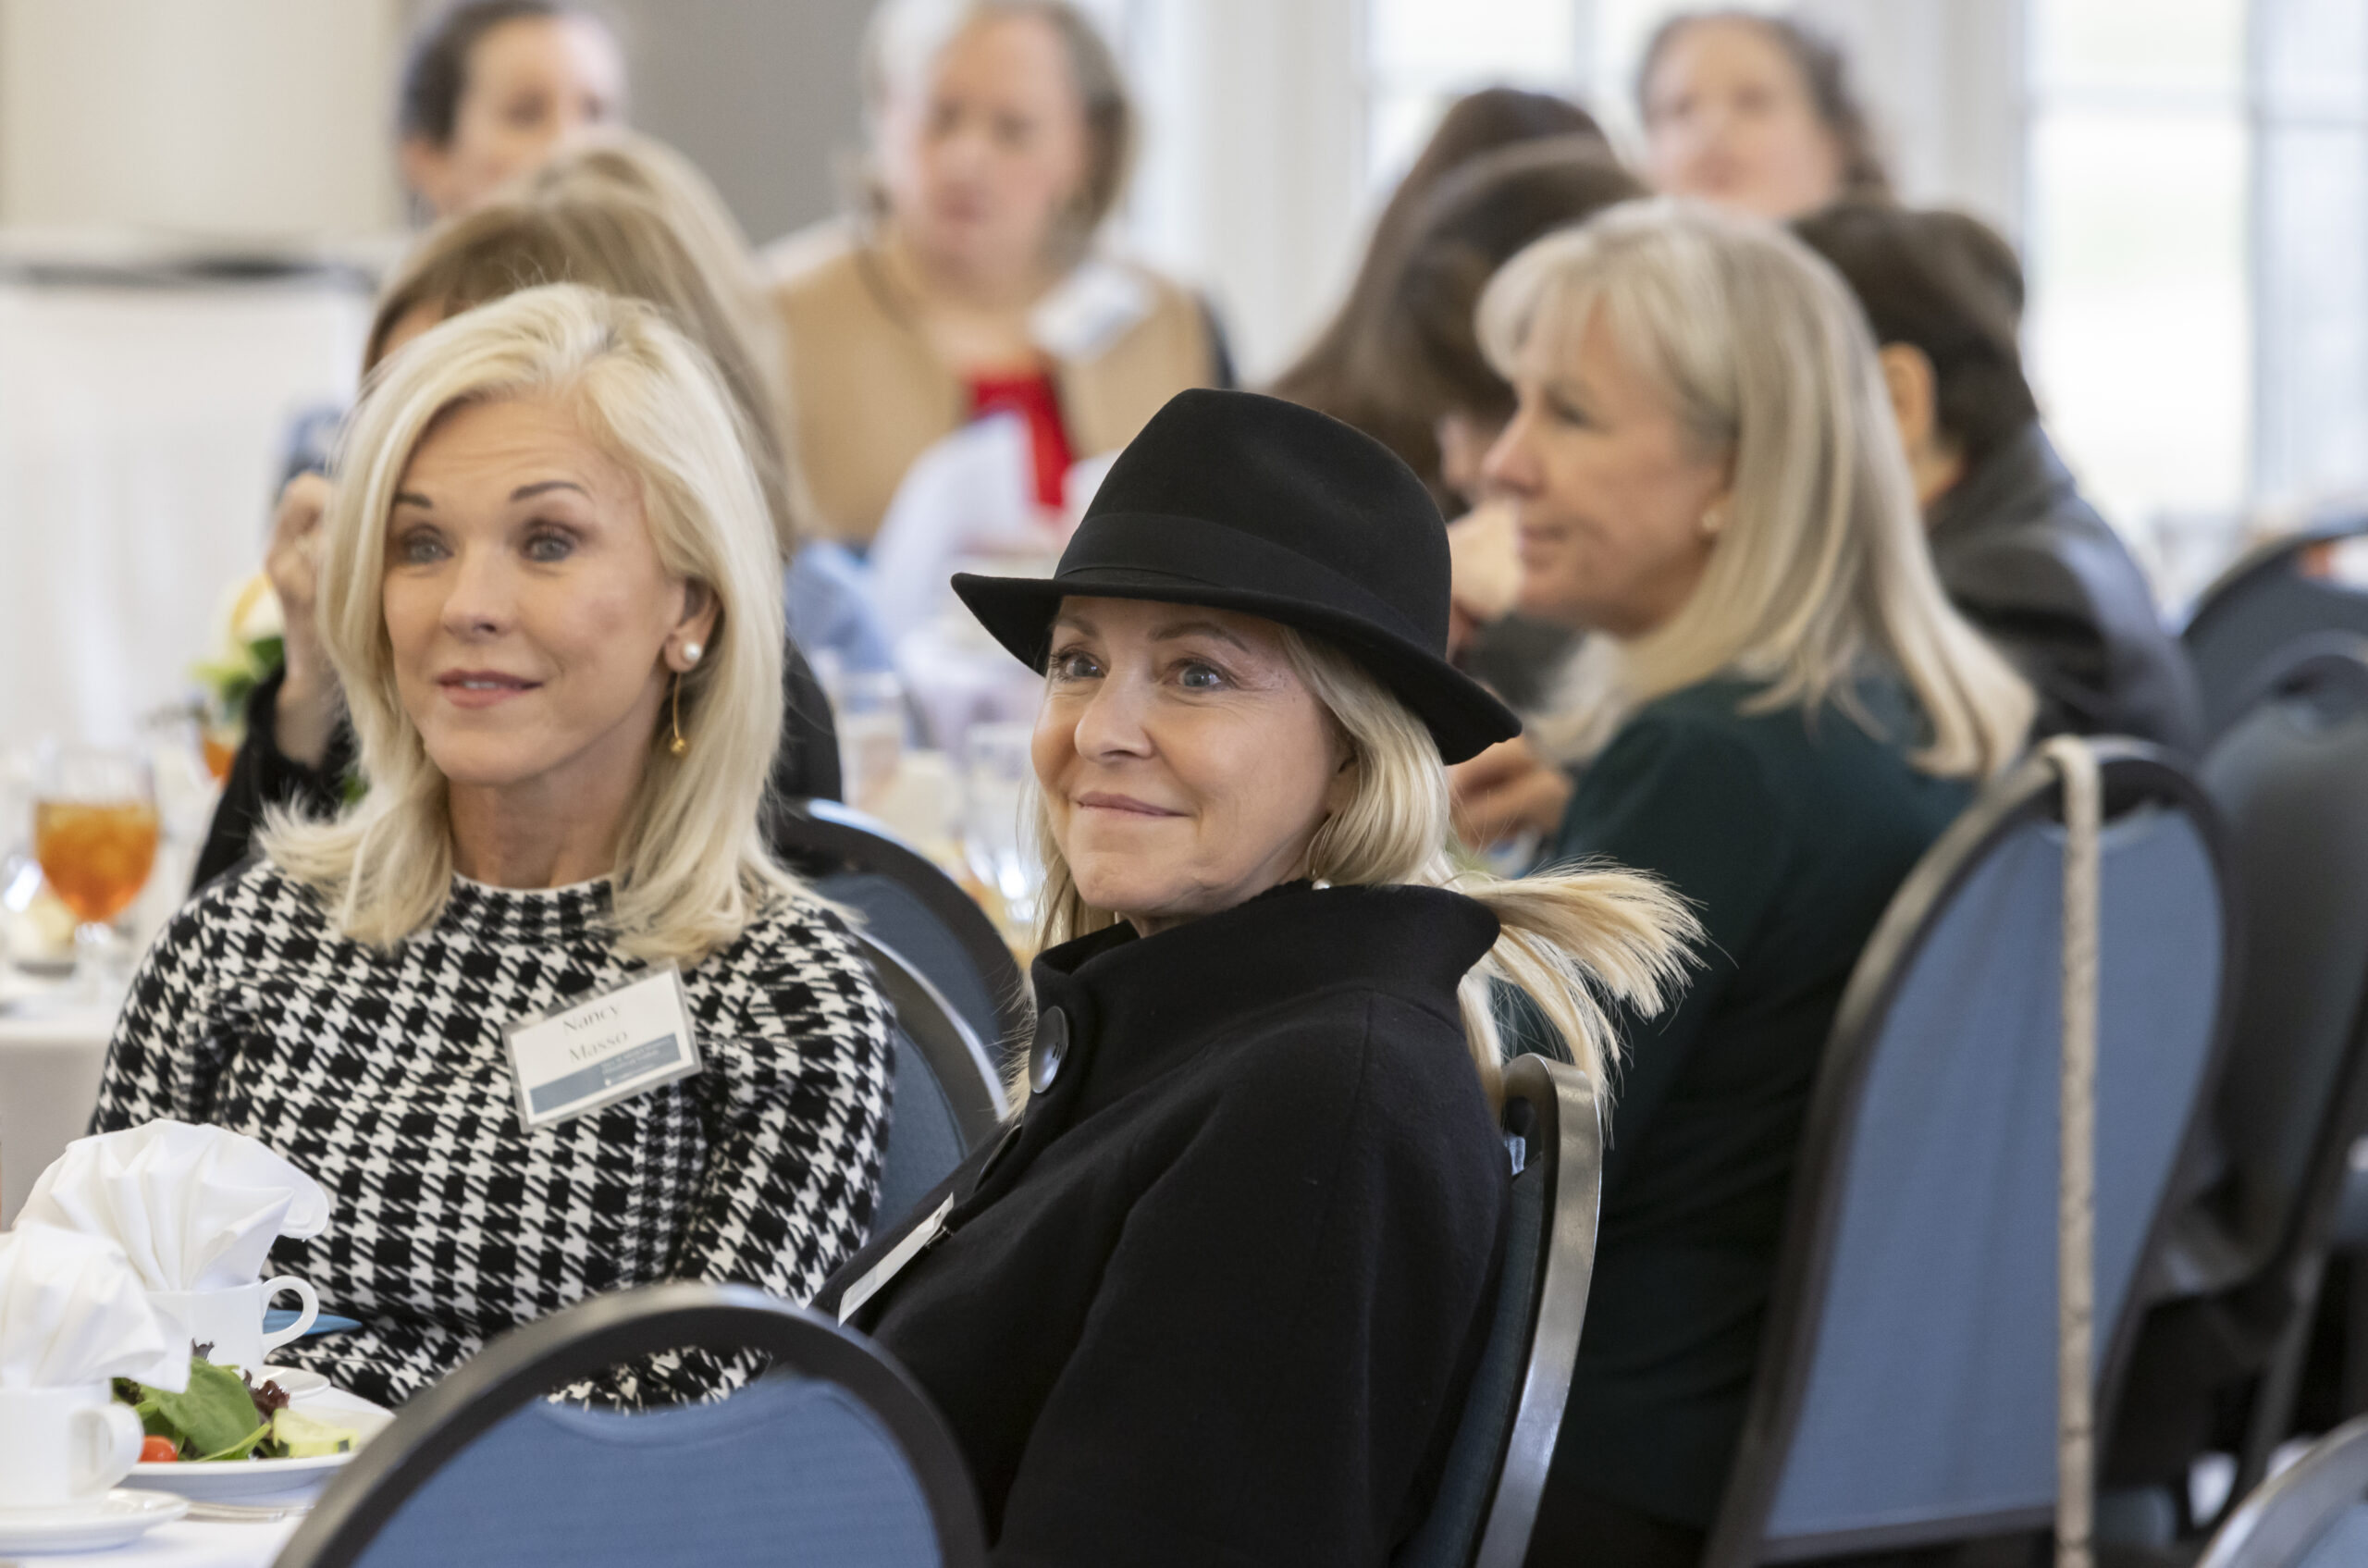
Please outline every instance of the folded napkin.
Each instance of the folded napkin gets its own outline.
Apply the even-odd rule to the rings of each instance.
[[[328,1195],[312,1179],[256,1140],[222,1129],[159,1119],[139,1127],[78,1140],[42,1175],[18,1215],[18,1226],[44,1225],[106,1238],[119,1245],[148,1290],[183,1291],[234,1288],[256,1282],[277,1237],[310,1238],[327,1228]]]
[[[58,1388],[127,1377],[176,1392],[185,1388],[188,1375],[187,1340],[170,1333],[148,1301],[146,1289],[119,1247],[102,1238],[36,1226],[0,1235],[0,1389]]]

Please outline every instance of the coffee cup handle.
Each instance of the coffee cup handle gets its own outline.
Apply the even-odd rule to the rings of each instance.
[[[261,1342],[265,1356],[302,1337],[314,1325],[319,1309],[316,1292],[309,1283],[291,1276],[280,1276],[265,1283],[265,1303],[266,1307],[281,1293],[295,1293],[301,1303],[296,1320],[284,1328],[263,1336]]]
[[[106,1491],[130,1474],[140,1456],[145,1434],[141,1420],[130,1406],[116,1402],[86,1406],[75,1412],[73,1419],[80,1433],[77,1450],[82,1460],[74,1481],[79,1495],[91,1496]]]

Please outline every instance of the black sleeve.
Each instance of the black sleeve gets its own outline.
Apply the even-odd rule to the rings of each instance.
[[[825,694],[799,649],[792,642],[784,645],[783,730],[771,773],[771,789],[776,797],[841,799],[844,792],[840,759],[831,709]]]
[[[276,701],[286,673],[283,667],[276,669],[254,687],[248,699],[245,736],[235,757],[197,859],[190,888],[193,894],[248,858],[253,838],[268,806],[287,804],[313,815],[332,815],[342,803],[343,780],[354,761],[354,736],[342,716],[334,727],[319,767],[308,767],[282,754],[276,738]]]

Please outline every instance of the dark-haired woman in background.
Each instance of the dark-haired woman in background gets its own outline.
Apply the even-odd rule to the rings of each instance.
[[[1426,223],[1423,215],[1435,191],[1470,164],[1498,151],[1547,140],[1582,138],[1608,160],[1612,152],[1597,123],[1583,108],[1557,95],[1494,86],[1470,93],[1451,105],[1378,216],[1354,278],[1338,311],[1297,360],[1266,389],[1272,394],[1327,414],[1380,439],[1412,468],[1453,515],[1456,507],[1449,492],[1462,490],[1468,505],[1469,488],[1443,479],[1436,422],[1395,393],[1396,346],[1387,340],[1397,307],[1396,280],[1405,248]]]
[[[2042,428],[2016,343],[2022,282],[2013,248],[1979,220],[1958,213],[1847,204],[1795,222],[1794,229],[1848,281],[1870,322],[1942,586],[1959,610],[2007,653],[2041,695],[2038,733],[2125,734],[2192,754],[2203,740],[2200,694],[2185,654],[2162,625],[2145,577],[2121,539],[2083,497]]]
[[[1654,185],[1666,193],[1697,197],[1782,221],[1845,197],[1887,199],[1892,186],[1867,112],[1852,86],[1845,56],[1837,44],[1794,19],[1736,8],[1684,13],[1664,21],[1646,45],[1636,80],[1637,104],[1646,136],[1646,168]]]
[[[561,0],[463,0],[441,12],[414,40],[401,85],[399,117],[401,167],[405,185],[432,218],[475,207],[510,180],[540,166],[587,134],[622,123],[626,86],[625,62],[615,36],[593,12]]]
[[[1546,705],[1576,638],[1569,629],[1512,611],[1509,598],[1518,574],[1510,507],[1486,496],[1482,460],[1514,413],[1514,392],[1490,364],[1477,340],[1474,318],[1482,290],[1503,262],[1546,233],[1585,220],[1607,207],[1646,192],[1594,136],[1565,136],[1500,147],[1471,159],[1442,179],[1404,227],[1401,253],[1382,291],[1365,353],[1372,362],[1368,400],[1388,408],[1387,423],[1430,431],[1437,467],[1425,475],[1449,516],[1458,568],[1457,661],[1524,714]]]

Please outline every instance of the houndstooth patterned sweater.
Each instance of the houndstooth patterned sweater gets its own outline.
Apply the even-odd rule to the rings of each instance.
[[[868,1233],[888,1113],[887,1012],[844,924],[815,906],[782,906],[683,976],[705,1064],[699,1074],[529,1134],[521,1129],[502,1027],[640,969],[614,953],[603,932],[606,883],[524,893],[458,880],[438,920],[389,952],[339,936],[314,895],[265,862],[219,882],[180,911],[145,959],[112,1040],[94,1126],[106,1131],[165,1117],[219,1125],[256,1137],[321,1181],[334,1204],[324,1234],[275,1247],[271,1267],[312,1281],[325,1310],[360,1318],[362,1330],[304,1340],[276,1353],[367,1398],[396,1405],[461,1363],[493,1335],[598,1292],[665,1279],[738,1280],[802,1303]],[[740,1380],[742,1370],[697,1353],[638,1362],[575,1392],[629,1407],[710,1397]]]

